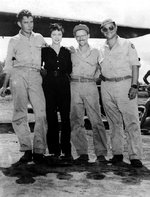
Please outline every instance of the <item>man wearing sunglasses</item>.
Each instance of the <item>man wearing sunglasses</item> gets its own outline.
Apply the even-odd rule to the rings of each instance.
[[[117,35],[117,25],[113,20],[109,19],[102,22],[101,27],[101,31],[105,37],[106,41],[104,45],[100,51],[100,56],[101,78],[102,80],[101,85],[101,89],[102,99],[105,111],[108,121],[111,132],[112,149],[113,157],[110,161],[113,165],[114,164],[124,161],[123,160],[124,134],[123,133],[124,129],[126,131],[128,147],[129,159],[133,167],[142,167],[141,157],[142,155],[142,146],[140,126],[139,121],[137,101],[138,83],[139,70],[140,64],[136,50],[133,44],[129,41],[127,39],[121,38]]]

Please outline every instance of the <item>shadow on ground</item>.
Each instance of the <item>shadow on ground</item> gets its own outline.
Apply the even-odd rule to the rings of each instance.
[[[127,163],[123,162],[122,163],[118,165],[102,164],[101,165],[94,162],[93,163],[89,163],[85,165],[61,165],[59,164],[54,166],[46,165],[40,165],[32,163],[28,164],[24,164],[17,166],[12,166],[7,168],[1,167],[0,169],[5,176],[12,177],[17,177],[16,183],[21,184],[30,184],[36,182],[35,177],[40,176],[47,176],[48,173],[56,173],[57,175],[57,179],[65,180],[69,180],[73,177],[72,172],[86,172],[86,178],[89,179],[96,180],[100,180],[104,179],[107,175],[107,173],[113,173],[113,174],[121,177],[121,179],[122,183],[129,184],[136,184],[142,181],[143,180],[150,180],[150,170],[144,166],[141,168],[134,168]]]

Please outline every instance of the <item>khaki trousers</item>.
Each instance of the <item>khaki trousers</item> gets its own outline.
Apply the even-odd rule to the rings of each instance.
[[[71,82],[71,129],[72,127],[71,137],[72,141],[79,156],[83,154],[88,154],[88,142],[86,136],[84,124],[84,120],[85,110],[86,110],[87,115],[91,123],[93,132],[93,140],[94,148],[96,156],[102,155],[106,155],[107,153],[107,141],[105,128],[102,121],[101,116],[101,114],[99,102],[99,95],[97,87],[95,83],[93,82],[87,82],[83,83],[77,82]]]
[[[141,159],[142,155],[142,144],[140,127],[139,120],[138,109],[137,98],[130,100],[128,97],[128,93],[131,86],[131,81],[129,78],[128,80],[124,80],[119,82],[102,82],[101,87],[101,91],[102,99],[105,111],[109,124],[110,129],[111,131],[111,135],[112,149],[113,155],[119,154],[123,154],[124,146],[124,129],[127,138],[128,150],[129,155],[129,159]]]
[[[30,130],[28,125],[27,114],[27,108],[28,102],[30,102],[33,108],[34,113],[35,117],[34,136],[33,143],[33,152],[38,153],[44,154],[46,150],[46,138],[47,126],[45,108],[45,100],[42,87],[41,85],[42,83],[42,79],[40,73],[35,70],[31,70],[28,68],[14,68],[12,72],[11,79],[11,88],[13,97],[14,107],[12,122],[13,127],[18,137],[18,138],[20,145],[20,151],[32,150],[32,142],[30,136]]]

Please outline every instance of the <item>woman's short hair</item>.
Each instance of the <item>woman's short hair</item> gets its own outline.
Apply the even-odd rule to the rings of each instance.
[[[50,25],[50,35],[53,31],[57,30],[62,32],[62,35],[64,33],[64,29],[61,24],[55,23],[51,24]]]

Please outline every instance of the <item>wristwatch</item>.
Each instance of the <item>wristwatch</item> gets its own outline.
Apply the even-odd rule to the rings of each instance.
[[[138,89],[138,85],[134,84],[132,84],[131,87],[135,89]]]

